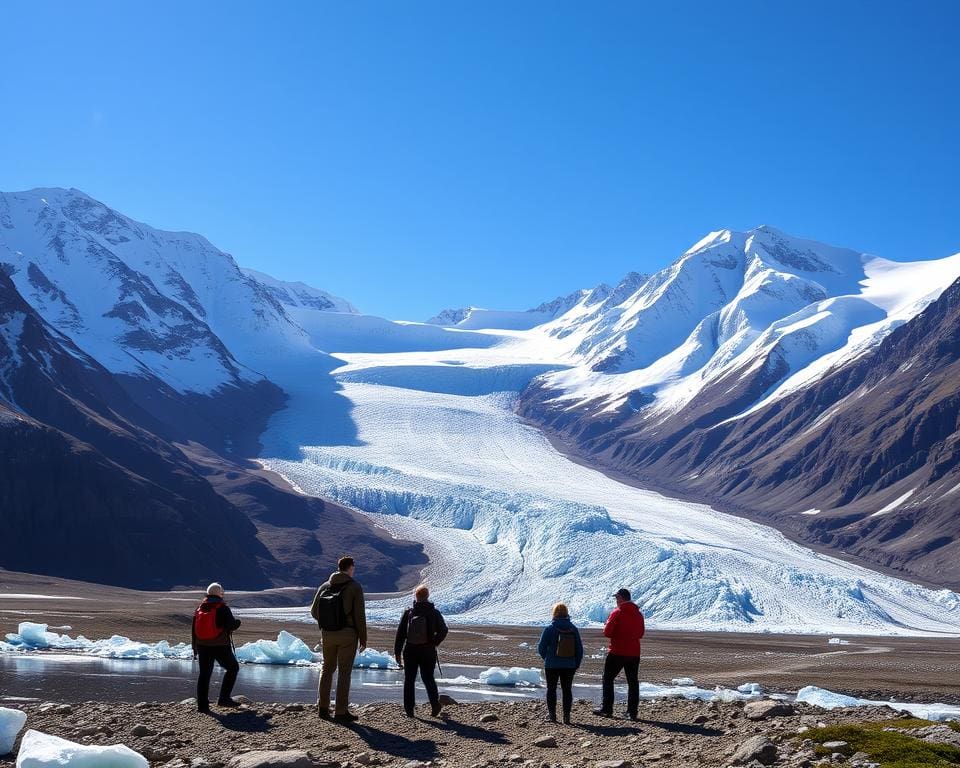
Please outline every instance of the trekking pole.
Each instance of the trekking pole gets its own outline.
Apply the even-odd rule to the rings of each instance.
[[[437,654],[437,658],[436,665],[439,671],[441,679],[444,675],[442,668],[439,661],[439,654]]]

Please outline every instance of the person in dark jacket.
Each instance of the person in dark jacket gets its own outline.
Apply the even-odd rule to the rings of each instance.
[[[435,680],[434,669],[437,664],[437,648],[447,636],[448,629],[441,613],[429,599],[429,590],[424,584],[416,587],[414,605],[403,612],[397,631],[395,645],[395,655],[404,673],[403,705],[407,717],[413,717],[415,704],[415,682],[418,671],[429,698],[432,716],[437,717],[441,711],[438,688]]]
[[[323,595],[331,591],[341,594],[345,623],[340,629],[333,630],[321,629],[322,662],[318,685],[318,716],[324,719],[330,719],[329,707],[333,676],[337,672],[334,720],[345,722],[357,721],[359,717],[349,711],[349,697],[353,665],[357,652],[363,653],[367,645],[367,630],[364,593],[361,584],[354,578],[356,565],[353,557],[346,556],[339,558],[337,571],[318,589],[311,607],[311,615],[318,620],[318,602]]]
[[[552,609],[552,623],[543,629],[538,645],[538,653],[544,661],[546,681],[546,701],[548,712],[548,719],[552,722],[557,722],[557,686],[559,681],[562,692],[562,701],[563,723],[570,724],[573,698],[572,689],[573,678],[583,659],[583,644],[578,630],[569,618],[569,611],[565,603],[557,603]]]
[[[637,605],[632,602],[630,591],[622,587],[614,595],[617,606],[610,614],[605,625],[604,634],[609,640],[608,652],[605,662],[602,683],[602,706],[593,713],[598,716],[613,717],[614,681],[622,670],[628,683],[628,718],[635,721],[638,717],[639,695],[639,684],[638,673],[641,650],[640,641],[645,632],[644,618]]]
[[[198,712],[209,712],[209,686],[215,662],[225,670],[218,700],[218,707],[236,707],[240,706],[231,696],[239,671],[239,664],[233,652],[231,636],[241,625],[241,621],[235,618],[224,600],[224,588],[217,582],[208,585],[205,598],[197,608],[192,627],[192,646],[195,659],[199,659],[199,672],[196,694]],[[221,631],[215,637],[203,639],[197,636],[197,625],[202,615],[214,611],[213,625]]]

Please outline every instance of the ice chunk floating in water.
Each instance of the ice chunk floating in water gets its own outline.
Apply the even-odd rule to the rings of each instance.
[[[18,627],[18,632],[6,634],[8,648],[0,647],[0,652],[11,650],[16,651],[46,650],[48,649],[70,651],[104,658],[153,660],[164,659],[192,659],[192,648],[186,644],[170,645],[166,640],[151,644],[134,641],[123,636],[115,635],[108,639],[90,640],[81,635],[74,638],[67,635],[48,631],[48,625],[29,622],[21,622]]]
[[[479,680],[480,684],[495,686],[542,686],[542,679],[540,671],[534,668],[528,668],[512,667],[508,669],[497,667],[493,667],[480,673]]]
[[[0,756],[6,755],[12,752],[17,736],[27,720],[27,715],[23,711],[8,708],[0,707]]]
[[[238,660],[251,663],[270,664],[312,664],[318,660],[318,656],[299,638],[285,631],[280,631],[277,640],[260,640],[246,643],[235,651]]]
[[[109,746],[83,745],[33,730],[28,730],[22,739],[16,762],[16,768],[149,768],[149,763],[143,756],[122,744]]]

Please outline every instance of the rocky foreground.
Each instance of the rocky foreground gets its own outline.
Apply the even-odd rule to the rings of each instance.
[[[172,703],[104,704],[30,704],[20,707],[28,714],[27,727],[84,744],[126,744],[150,760],[151,768],[350,768],[362,766],[396,766],[406,768],[433,766],[588,766],[592,768],[641,768],[645,766],[808,766],[822,764],[875,766],[879,764],[844,741],[827,741],[822,737],[842,725],[885,722],[884,730],[894,730],[898,722],[915,729],[920,725],[884,708],[863,708],[829,711],[771,701],[723,703],[669,700],[642,703],[639,722],[593,717],[591,701],[577,701],[570,726],[547,723],[543,703],[448,704],[436,720],[421,709],[416,719],[407,719],[397,704],[370,704],[355,710],[361,719],[351,726],[320,720],[313,705],[245,703],[242,708],[198,715],[191,701]],[[924,739],[957,745],[960,734],[945,724],[920,729]],[[0,759],[0,768],[13,766],[19,739],[13,754]]]

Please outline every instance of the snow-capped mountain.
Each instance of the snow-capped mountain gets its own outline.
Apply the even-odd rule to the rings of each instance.
[[[325,577],[336,555],[319,558],[331,541],[365,555],[381,588],[393,588],[408,566],[423,559],[420,546],[392,540],[349,509],[291,491],[247,465],[269,417],[282,407],[287,394],[254,368],[273,368],[278,360],[306,365],[316,386],[333,362],[316,348],[264,285],[241,273],[232,259],[198,235],[162,232],[130,220],[75,190],[48,189],[0,195],[0,457],[0,495],[5,501],[2,567],[143,587],[202,583],[213,570],[239,587],[312,582]]]
[[[355,314],[359,314],[358,310],[346,300],[301,282],[287,282],[279,280],[262,272],[246,268],[241,268],[242,273],[251,278],[261,285],[284,307],[291,307],[308,308],[313,310]]]
[[[684,253],[673,265],[644,280],[641,275],[629,281],[639,287],[625,299],[620,287],[604,302],[591,306],[585,301],[541,330],[563,342],[572,369],[545,377],[538,385],[552,392],[567,409],[591,402],[591,409],[609,413],[639,400],[648,403],[647,418],[665,417],[685,408],[716,381],[763,371],[763,390],[756,393],[756,400],[778,397],[819,376],[826,370],[876,345],[886,334],[921,311],[960,274],[960,255],[937,261],[900,264],[853,251],[791,237],[766,226],[742,234],[727,230],[710,234]]]
[[[156,376],[180,392],[210,393],[224,386],[260,381],[263,377],[256,369],[277,350],[308,349],[305,333],[288,318],[282,306],[262,284],[243,274],[232,259],[199,235],[161,231],[127,218],[77,190],[39,189],[26,192],[0,194],[0,261],[24,297],[49,322],[113,373]]]

